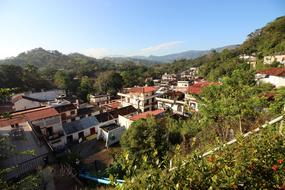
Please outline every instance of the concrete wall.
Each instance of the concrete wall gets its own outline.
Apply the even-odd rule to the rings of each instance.
[[[285,85],[285,77],[271,76],[267,77],[269,78],[264,78],[260,79],[261,82],[270,83],[278,88],[279,87],[284,87]]]
[[[39,107],[41,106],[40,102],[33,101],[25,99],[24,100],[23,98],[15,102],[13,107],[15,110],[16,111],[28,109],[33,108]]]
[[[133,121],[132,121],[127,118],[123,116],[119,115],[118,120],[118,122],[119,126],[124,127],[126,129],[128,129]]]

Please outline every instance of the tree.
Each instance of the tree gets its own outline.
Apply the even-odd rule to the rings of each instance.
[[[19,88],[23,89],[24,87],[24,83],[22,79],[23,77],[23,70],[20,66],[8,65],[0,65],[0,88]]]
[[[54,82],[57,87],[61,89],[65,89],[68,92],[73,92],[71,93],[76,94],[77,88],[79,87],[79,83],[78,80],[76,80],[73,74],[65,71],[60,71],[62,70],[55,72]]]
[[[206,126],[212,126],[218,133],[222,141],[228,140],[230,129],[239,129],[240,133],[247,132],[253,124],[256,119],[262,113],[261,111],[264,106],[264,99],[259,96],[261,92],[259,90],[255,85],[254,76],[251,70],[235,70],[231,76],[232,77],[225,77],[222,81],[222,85],[214,85],[203,89],[203,92],[201,96],[199,105],[203,121],[204,121]]]
[[[85,101],[87,101],[87,95],[91,93],[93,93],[94,90],[93,85],[93,81],[89,78],[86,76],[82,77],[81,80],[79,90],[79,94],[81,99]]]
[[[101,73],[96,80],[95,87],[98,92],[106,94],[107,93],[111,95],[116,95],[119,90],[122,89],[123,85],[123,81],[121,75],[113,71],[107,71],[102,73]]]

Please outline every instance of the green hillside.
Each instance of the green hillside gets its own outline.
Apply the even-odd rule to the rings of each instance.
[[[255,53],[259,55],[264,56],[273,54],[278,53],[285,53],[285,16],[283,16],[278,18],[264,27],[248,35],[248,39],[241,45],[241,51],[242,51],[248,54]]]

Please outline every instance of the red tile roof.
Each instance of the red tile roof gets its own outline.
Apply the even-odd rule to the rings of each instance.
[[[33,121],[50,117],[55,116],[60,114],[53,108],[51,107],[42,107],[40,108],[32,109],[28,110],[11,113],[11,118],[4,118],[0,119],[0,127],[2,127],[13,124],[20,123],[27,121]]]
[[[147,93],[156,91],[158,88],[154,86],[146,86],[144,87],[134,87],[129,89],[129,92],[132,93]]]
[[[257,72],[257,73],[262,74],[270,75],[275,76],[285,76],[285,68],[272,68],[270,69],[262,70]]]
[[[156,116],[166,111],[162,110],[164,109],[159,109],[157,110],[144,112],[133,116],[130,118],[130,120],[135,121],[140,119],[144,119],[151,116]]]
[[[202,93],[202,89],[205,87],[212,85],[217,85],[220,83],[212,82],[204,81],[202,82],[194,83],[192,86],[188,87],[187,92],[191,94],[195,94],[198,95]]]

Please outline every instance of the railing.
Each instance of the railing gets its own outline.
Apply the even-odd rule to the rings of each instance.
[[[282,115],[262,125],[262,126],[255,129],[242,135],[243,138],[245,138],[253,134],[258,132],[263,128],[265,128],[273,124],[275,124],[279,122],[282,122],[284,118],[284,116]],[[200,158],[202,158],[212,154],[217,151],[220,150],[225,147],[229,145],[234,144],[238,140],[235,138],[230,141],[218,147],[211,149],[213,150],[208,151],[201,155],[200,154]],[[176,167],[172,167],[172,159],[170,162],[170,167],[169,171],[173,171],[174,170],[178,168]],[[187,161],[186,161],[181,165],[183,166],[187,164]]]

